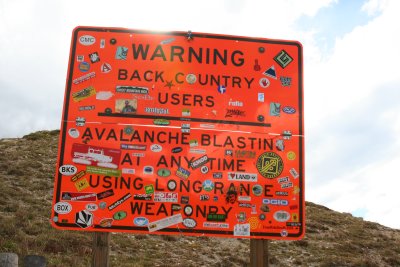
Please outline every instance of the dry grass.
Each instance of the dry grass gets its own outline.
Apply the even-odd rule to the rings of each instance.
[[[49,223],[51,207],[52,191],[59,131],[41,131],[26,136],[20,139],[0,139],[0,252],[13,252],[18,254],[21,258],[28,254],[42,255],[46,257],[49,266],[90,266],[92,245],[92,233],[54,230]],[[269,241],[269,266],[400,266],[400,231],[392,229],[354,217],[349,214],[339,213],[309,202],[306,206],[307,218],[307,226],[306,237],[300,241]],[[178,236],[135,235],[116,233],[111,238],[110,266],[249,266],[249,240],[245,239],[201,238]]]

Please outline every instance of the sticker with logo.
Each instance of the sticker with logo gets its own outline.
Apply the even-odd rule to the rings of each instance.
[[[83,170],[73,176],[71,178],[71,182],[75,182],[79,179],[83,177],[86,173],[87,172]]]
[[[171,172],[170,170],[165,168],[162,168],[157,171],[157,175],[161,177],[166,177],[170,176]]]
[[[272,102],[270,104],[270,111],[269,115],[272,116],[280,116],[281,106],[281,104],[280,103]]]
[[[288,77],[282,76],[280,78],[281,85],[284,87],[290,87],[292,82],[292,78]]]
[[[99,225],[99,226],[104,228],[111,227],[114,220],[111,218],[104,218],[100,220]]]
[[[97,194],[97,198],[100,200],[114,195],[114,193],[113,189],[108,189],[108,190],[98,193]]]
[[[147,226],[149,222],[149,220],[145,217],[138,217],[134,218],[134,222],[133,220],[134,225],[139,226]]]
[[[115,220],[122,220],[126,218],[127,216],[127,212],[125,211],[116,211],[118,212],[114,213],[113,218]]]
[[[246,223],[248,224],[238,224],[234,225],[234,236],[250,236],[250,224]]]
[[[257,174],[250,173],[232,172],[228,172],[228,180],[231,181],[240,181],[253,182],[257,182]]]
[[[79,43],[85,46],[89,46],[94,44],[96,41],[95,37],[94,37],[90,35],[84,35],[80,37],[79,38]]]
[[[147,95],[149,93],[149,89],[147,87],[135,86],[116,86],[116,93],[122,93],[139,94],[143,94]]]
[[[252,193],[256,196],[261,196],[263,192],[263,189],[261,185],[257,184],[255,185],[253,185],[252,188]]]
[[[289,171],[291,175],[292,175],[294,179],[296,179],[300,176],[299,175],[295,168],[291,168]]]
[[[80,62],[80,65],[79,63],[78,67],[81,72],[86,72],[90,70],[90,64],[88,62],[82,61],[84,62]]]
[[[96,52],[92,52],[94,53],[90,53],[89,56],[91,63],[95,63],[100,61],[100,58],[98,53]]]
[[[61,214],[67,214],[71,212],[72,210],[72,205],[67,202],[57,202],[54,206],[53,208],[56,213]]]
[[[265,98],[264,93],[258,93],[258,102],[264,102],[265,100]]]
[[[282,108],[282,111],[287,114],[294,114],[296,113],[296,109],[290,106],[286,106]]]
[[[86,178],[82,178],[84,179],[78,181],[74,183],[75,186],[78,191],[79,192],[89,187],[90,186],[89,183]]]
[[[277,79],[277,76],[276,71],[274,65],[273,65],[265,71],[264,70],[263,74],[271,78],[276,79]]]
[[[67,176],[71,176],[75,174],[76,174],[77,170],[77,168],[73,165],[64,165],[60,167],[59,168],[59,172],[63,175]]]
[[[146,194],[153,194],[154,192],[154,187],[151,183],[150,185],[145,185],[144,187]]]
[[[149,232],[153,232],[159,230],[175,225],[183,222],[183,219],[181,214],[177,214],[169,217],[166,217],[162,219],[152,222],[151,221],[148,225]]]
[[[96,201],[96,193],[86,193],[68,192],[62,192],[61,197],[62,200],[67,201]]]
[[[115,102],[115,111],[116,113],[129,114],[135,114],[137,110],[138,106],[137,99],[116,99]]]
[[[73,80],[73,83],[76,85],[88,80],[92,78],[95,78],[96,76],[95,72],[92,72],[88,73]]]
[[[262,88],[266,88],[269,87],[270,83],[269,79],[265,77],[264,77],[259,80],[259,84]]]
[[[154,194],[153,201],[156,202],[170,202],[177,203],[178,201],[178,195],[177,193],[165,192],[155,192]]]
[[[258,171],[263,177],[271,179],[277,177],[282,173],[284,164],[282,158],[277,154],[273,152],[265,152],[259,156],[257,160],[256,165]]]
[[[187,216],[191,216],[193,214],[193,210],[192,206],[188,205],[184,207],[184,214]]]
[[[289,151],[287,154],[287,158],[290,160],[295,160],[296,158],[296,153],[292,151]]]
[[[88,203],[87,205],[86,203],[85,209],[88,211],[93,212],[97,210],[98,209],[98,205],[94,203]]]
[[[277,139],[275,142],[275,146],[278,151],[284,151],[285,148],[284,141],[283,139]]]
[[[191,168],[194,169],[198,168],[207,163],[209,159],[207,155],[203,155],[203,156],[197,159],[193,160],[190,164]]]
[[[143,174],[150,175],[152,175],[154,171],[154,168],[151,166],[144,166],[143,170]]]
[[[92,213],[88,211],[84,210],[82,211],[80,211],[75,214],[75,224],[82,228],[87,228],[93,225],[93,219],[94,217]]]
[[[293,59],[285,50],[281,50],[274,58],[274,59],[282,68],[286,68],[293,60]]]
[[[195,228],[197,224],[195,220],[191,218],[185,218],[182,223],[185,227],[190,228]]]
[[[192,84],[196,83],[197,79],[196,75],[194,74],[187,74],[186,77],[186,82],[190,84]]]
[[[155,125],[165,126],[170,124],[170,121],[165,119],[154,119],[153,122],[154,126]]]
[[[161,152],[162,150],[162,146],[158,144],[154,144],[150,146],[150,150],[154,152]]]
[[[115,58],[115,59],[120,60],[125,60],[127,59],[128,49],[127,47],[122,46],[118,46],[116,51]]]
[[[72,128],[68,130],[69,137],[70,136],[73,138],[78,138],[80,134],[78,129],[74,128]]]
[[[182,167],[179,167],[176,172],[175,175],[180,178],[186,180],[187,180],[190,175],[190,172]]]
[[[290,213],[286,211],[282,210],[278,210],[280,211],[276,211],[273,215],[273,217],[276,221],[281,222],[285,222],[289,220],[290,218]]]
[[[176,181],[174,180],[169,180],[167,184],[167,188],[171,191],[174,191],[176,189],[177,185]]]
[[[79,102],[87,98],[96,94],[96,91],[94,87],[92,86],[90,86],[72,94],[73,101],[75,102]]]
[[[206,190],[204,191],[209,192],[213,190],[214,188],[214,182],[211,180],[205,180],[202,185],[203,185],[203,190]]]
[[[260,223],[259,219],[256,217],[249,217],[251,218],[247,218],[249,219],[247,220],[250,226],[251,231],[252,230],[255,230],[259,228],[261,226]]]
[[[226,111],[225,118],[240,117],[244,117],[246,116],[246,112],[241,110],[235,109],[227,109]]]
[[[100,69],[102,74],[103,73],[105,74],[111,72],[112,68],[110,64],[105,62],[105,63],[102,64]]]
[[[225,222],[226,220],[226,214],[222,214],[210,213],[212,214],[207,214],[207,221],[208,221]]]

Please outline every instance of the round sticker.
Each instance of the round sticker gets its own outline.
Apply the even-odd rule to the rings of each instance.
[[[289,151],[287,154],[287,158],[290,160],[295,160],[296,156],[296,153],[292,151]]]
[[[260,196],[262,194],[263,190],[261,185],[256,184],[256,186],[255,184],[252,188],[252,191],[255,196]]]
[[[258,171],[263,177],[271,179],[277,177],[282,173],[283,169],[283,161],[281,157],[277,154],[273,152],[265,152],[259,156],[257,160],[256,165]]]
[[[191,216],[193,212],[193,208],[192,207],[188,205],[189,206],[185,206],[184,211],[184,212],[186,216]]]
[[[177,185],[175,181],[173,180],[169,180],[167,186],[170,191],[171,191],[175,190]]]
[[[69,135],[73,138],[78,138],[80,133],[79,132],[76,128],[72,128],[68,130]]]
[[[186,76],[186,80],[189,84],[193,84],[195,83],[197,79],[195,75],[193,74],[189,74]]]

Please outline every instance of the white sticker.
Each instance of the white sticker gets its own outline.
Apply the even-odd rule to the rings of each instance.
[[[177,214],[175,215],[158,220],[150,223],[148,225],[149,232],[153,232],[170,226],[178,224],[183,222],[182,216],[181,214]]]
[[[77,168],[73,165],[64,165],[59,168],[59,172],[63,175],[69,176],[73,175],[77,173]]]
[[[71,212],[72,210],[72,205],[66,202],[59,202],[54,205],[54,211],[58,213],[59,214],[67,214]]]
[[[250,224],[248,223],[246,224],[236,224],[234,227],[234,236],[250,236]]]

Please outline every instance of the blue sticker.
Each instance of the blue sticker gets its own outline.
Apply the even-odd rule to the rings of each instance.
[[[122,46],[118,46],[116,52],[115,59],[121,60],[125,60],[127,59],[128,49],[127,47]]]
[[[280,116],[280,111],[281,107],[280,103],[272,102],[270,104],[270,116]]]

